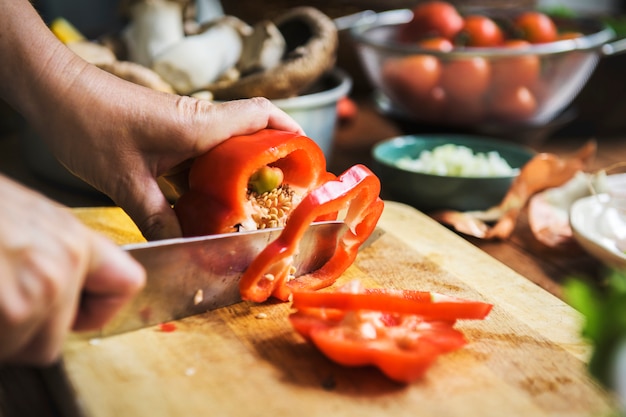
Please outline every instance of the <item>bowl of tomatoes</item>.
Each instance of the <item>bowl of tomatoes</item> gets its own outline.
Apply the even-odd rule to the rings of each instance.
[[[380,12],[353,26],[350,32],[365,72],[377,92],[380,107],[397,115],[405,116],[413,121],[435,125],[493,129],[498,127],[513,130],[523,127],[547,125],[564,112],[585,84],[602,56],[618,53],[626,49],[623,41],[614,41],[615,32],[597,19],[555,17],[536,10],[471,9],[464,10],[444,1],[419,2],[414,8]]]

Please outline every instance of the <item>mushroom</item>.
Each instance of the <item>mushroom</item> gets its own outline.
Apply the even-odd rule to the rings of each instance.
[[[174,93],[173,87],[162,79],[160,76],[153,71],[139,64],[127,61],[120,61],[109,47],[105,46],[93,41],[82,40],[68,43],[67,47],[84,60],[110,73],[128,81],[159,91]]]
[[[205,26],[204,31],[196,35],[187,36],[161,53],[154,57],[152,69],[173,86],[179,94],[190,94],[201,89],[217,80],[235,66],[239,59],[243,48],[243,37],[252,33],[252,28],[242,21],[232,16],[225,16]]]
[[[334,66],[338,44],[338,36],[336,26],[330,18],[316,8],[305,6],[290,9],[290,10],[274,19],[274,23],[286,41],[286,52],[282,57],[280,63],[272,68],[266,69],[248,74],[235,81],[229,80],[219,81],[207,87],[218,100],[227,100],[259,96],[263,96],[272,99],[286,98],[297,95],[308,88],[326,72]],[[256,42],[255,38],[246,38],[250,42]],[[239,64],[243,69],[248,67],[244,64]]]
[[[270,21],[266,20],[256,24],[251,35],[244,39],[243,49],[237,67],[241,74],[245,75],[251,73],[271,69],[279,65],[286,50],[286,41],[276,26]]]
[[[130,22],[121,35],[126,45],[129,60],[147,67],[151,67],[155,56],[183,39],[185,35],[183,25],[183,16],[187,0],[129,0],[121,6],[126,10],[130,18]]]
[[[102,63],[96,66],[118,77],[142,86],[150,88],[154,90],[170,93],[175,93],[174,88],[164,80],[155,72],[148,68],[136,63],[128,61],[118,61],[110,63]]]

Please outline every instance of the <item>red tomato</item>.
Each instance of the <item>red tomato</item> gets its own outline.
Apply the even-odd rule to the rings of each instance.
[[[505,37],[500,27],[491,18],[481,15],[470,15],[464,18],[464,25],[460,32],[455,37],[455,44],[470,47],[492,47],[502,45]]]
[[[484,96],[489,86],[491,69],[488,60],[479,57],[471,58],[457,58],[447,63],[442,70],[441,85],[446,94],[445,115],[448,122],[461,125],[473,124],[478,122],[484,117]]]
[[[384,65],[382,71],[383,82],[392,98],[400,104],[413,115],[421,117],[426,109],[428,113],[424,118],[430,118],[440,107],[441,95],[434,91],[439,82],[441,74],[441,62],[435,56],[419,54],[397,59],[389,59]]]
[[[355,102],[351,98],[347,97],[342,97],[337,104],[337,113],[338,117],[341,122],[346,122],[354,119],[358,112],[358,108]]]
[[[515,26],[521,33],[522,38],[532,43],[545,43],[557,40],[558,33],[557,28],[553,20],[547,15],[543,13],[535,11],[530,11],[520,14],[514,21]]]
[[[312,343],[331,360],[345,366],[357,366],[372,365],[377,367],[391,379],[403,383],[408,383],[421,377],[439,355],[459,349],[467,343],[462,333],[453,327],[457,318],[484,319],[493,307],[489,304],[436,295],[426,292],[377,289],[361,289],[357,292],[294,292],[292,307],[299,309],[289,317],[295,330]]]
[[[428,37],[442,37],[452,39],[460,31],[463,26],[463,18],[452,4],[444,1],[429,1],[420,3],[413,8],[413,16],[412,20],[403,26],[399,34],[399,40],[406,42],[413,42]]]
[[[438,123],[442,121],[445,114],[447,99],[445,92],[439,85],[431,90],[427,97],[425,97],[418,107],[412,109],[415,118],[431,123]]]
[[[417,42],[417,45],[425,49],[438,51],[445,52],[449,52],[453,50],[454,46],[452,42],[449,39],[441,37],[434,37],[432,38],[428,38]]]
[[[494,59],[491,63],[492,91],[503,88],[508,88],[516,86],[524,86],[531,87],[536,83],[540,75],[541,65],[540,58],[536,55],[530,54]],[[525,48],[531,45],[529,42],[522,40],[509,40],[504,43],[504,47],[517,48]]]
[[[420,97],[426,96],[430,90],[436,86],[439,81],[441,73],[441,65],[439,59],[433,56],[420,54],[396,59],[390,59],[385,62],[382,71],[383,80],[389,85],[393,85],[400,92],[405,92],[412,95]]]
[[[489,63],[486,59],[479,57],[473,57],[471,58],[455,58],[444,65],[441,75],[441,86],[449,97],[470,100],[480,98],[489,86],[491,69]]]
[[[537,108],[537,100],[530,90],[525,86],[510,88],[505,88],[495,91],[489,98],[489,111],[491,116],[508,121],[523,121],[533,116]]]

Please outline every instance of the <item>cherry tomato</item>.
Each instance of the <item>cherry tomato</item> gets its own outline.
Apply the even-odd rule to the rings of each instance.
[[[452,4],[444,1],[430,1],[417,4],[413,9],[413,16],[412,20],[403,26],[399,34],[400,41],[413,42],[428,37],[442,37],[452,39],[460,31],[463,26],[463,18]]]
[[[428,38],[418,41],[417,44],[420,47],[424,49],[445,52],[449,52],[453,50],[454,46],[452,42],[449,39],[441,37],[431,37],[433,38]]]
[[[486,59],[479,57],[473,57],[471,58],[458,58],[450,61],[444,65],[441,76],[441,84],[447,95],[453,98],[478,98],[483,95],[489,85],[491,68],[489,63]]]
[[[441,63],[438,58],[428,55],[417,54],[407,57],[387,60],[384,65],[382,71],[383,82],[391,96],[413,115],[425,115],[424,109],[427,109],[428,117],[435,116],[441,107],[442,96],[441,91],[437,92],[435,90],[438,85],[441,74]]]
[[[414,113],[417,118],[432,123],[438,123],[442,121],[445,115],[445,111],[447,102],[446,92],[439,86],[435,86],[419,105],[419,107],[414,109]]]
[[[517,86],[524,86],[531,87],[536,83],[540,75],[541,67],[541,63],[540,58],[536,55],[531,54],[527,55],[519,55],[496,59],[491,62],[492,91],[503,88],[511,88]],[[515,48],[526,48],[532,45],[528,41],[522,40],[509,40],[504,43],[504,47]]]
[[[383,65],[382,75],[385,82],[396,94],[407,95],[418,98],[425,97],[437,84],[439,80],[441,72],[441,65],[439,59],[430,55],[425,55],[418,54],[397,59],[390,59]]]
[[[521,14],[514,20],[515,27],[520,31],[522,38],[532,43],[545,43],[557,40],[558,34],[557,28],[553,20],[547,15],[543,13],[535,11],[529,11]]]
[[[355,102],[351,98],[347,97],[343,97],[338,100],[337,107],[337,114],[340,122],[346,122],[354,119],[357,115],[358,111],[358,107]]]
[[[491,70],[489,62],[485,59],[480,57],[475,57],[471,58],[459,58],[451,61],[444,65],[441,77],[441,85],[446,95],[446,117],[449,122],[462,125],[475,123],[481,120],[484,115],[484,97],[490,82],[490,74]]]
[[[497,118],[509,121],[523,121],[533,116],[537,108],[537,103],[536,99],[532,93],[527,87],[519,86],[519,87],[499,89],[489,96],[489,111],[491,115]]]
[[[460,32],[455,37],[455,44],[463,46],[474,47],[489,47],[500,46],[504,41],[504,35],[501,29],[494,20],[486,16],[480,15],[470,15],[464,18],[464,25]]]

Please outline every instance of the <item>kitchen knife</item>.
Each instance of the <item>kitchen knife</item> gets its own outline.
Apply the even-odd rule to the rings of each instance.
[[[244,271],[256,256],[281,233],[282,228],[187,238],[170,239],[122,246],[143,265],[147,273],[146,287],[108,323],[100,331],[98,336],[109,336],[182,318],[240,302],[239,281]],[[299,249],[294,261],[297,276],[316,270],[326,262],[334,253],[338,240],[348,228],[342,221],[314,222],[308,229],[299,244]],[[379,236],[376,232],[371,235],[372,240]]]

